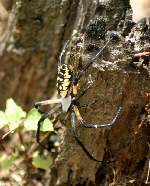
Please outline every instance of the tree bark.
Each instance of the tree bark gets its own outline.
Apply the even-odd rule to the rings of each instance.
[[[76,1],[66,0],[55,1],[49,0],[46,1],[38,0],[27,1],[21,0],[13,2],[11,6],[5,6],[4,15],[1,22],[3,26],[1,31],[0,46],[1,59],[0,78],[0,94],[2,107],[4,107],[7,98],[12,97],[24,107],[28,109],[32,107],[34,101],[51,98],[55,92],[56,88],[57,61],[62,48],[65,42],[70,38],[71,43],[67,49],[69,53],[70,58],[69,62],[72,66],[78,63],[77,53],[73,50],[76,42],[72,41],[72,33],[76,30],[79,34],[81,29],[86,28],[86,32],[90,27],[90,25],[103,17],[106,23],[106,31],[103,38],[98,37],[94,38],[88,35],[85,39],[82,65],[84,66],[94,57],[98,50],[87,50],[87,47],[93,44],[101,48],[109,38],[110,31],[116,31],[119,36],[118,41],[112,41],[104,51],[84,74],[79,83],[80,91],[84,89],[89,80],[94,80],[93,86],[79,101],[79,108],[84,119],[90,123],[102,124],[111,122],[121,105],[122,109],[113,127],[104,129],[89,129],[78,127],[80,139],[93,156],[100,160],[105,160],[101,163],[95,162],[88,157],[74,139],[71,132],[70,117],[65,118],[65,113],[62,117],[61,122],[64,127],[63,134],[61,130],[62,143],[59,154],[51,171],[51,186],[56,185],[62,186],[73,185],[95,185],[99,186],[128,185],[144,185],[146,178],[148,169],[149,147],[149,125],[148,114],[145,109],[145,105],[150,101],[145,98],[150,89],[149,63],[146,65],[140,62],[136,63],[133,59],[133,54],[139,46],[140,51],[148,48],[149,38],[143,39],[144,32],[142,26],[134,25],[131,20],[131,11],[128,2],[121,0],[98,1],[86,0]],[[134,41],[131,45],[131,40]],[[105,162],[110,161],[110,163]]]

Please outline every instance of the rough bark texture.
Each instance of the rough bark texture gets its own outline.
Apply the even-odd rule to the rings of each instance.
[[[55,164],[51,171],[51,186],[56,185],[62,186],[69,185],[94,185],[103,186],[144,185],[147,174],[147,166],[149,155],[149,122],[146,115],[145,106],[147,100],[145,98],[150,89],[149,64],[145,65],[139,62],[138,65],[132,61],[132,53],[138,48],[143,49],[148,48],[149,40],[140,38],[144,33],[142,26],[133,25],[131,18],[131,12],[128,3],[122,0],[99,1],[87,0],[78,1],[64,0],[66,1],[39,0],[27,1],[22,0],[12,3],[9,14],[4,16],[4,31],[1,32],[1,45],[0,91],[1,103],[3,108],[7,97],[13,97],[22,105],[29,109],[35,100],[41,100],[51,97],[55,91],[55,83],[58,57],[64,42],[70,38],[74,30],[78,31],[89,24],[91,20],[99,19],[104,16],[106,23],[106,34],[105,41],[100,38],[85,37],[85,50],[83,56],[83,67],[96,54],[97,50],[87,51],[86,48],[90,43],[95,44],[101,48],[109,37],[109,31],[116,31],[120,36],[118,41],[112,41],[103,53],[85,73],[81,79],[80,84],[80,92],[85,87],[90,78],[95,81],[93,87],[80,99],[79,108],[85,120],[92,123],[110,123],[118,111],[120,105],[122,110],[114,126],[109,129],[87,129],[79,127],[79,135],[84,144],[94,157],[100,160],[104,160],[104,163],[95,162],[89,159],[72,137],[70,121],[70,117],[64,120],[65,114],[62,117],[61,121],[65,127],[65,131],[62,135],[63,143]],[[71,42],[69,49],[72,57],[70,63],[76,64],[76,53],[72,49],[76,42]],[[134,40],[134,45],[129,42]],[[107,164],[106,161],[114,161]]]

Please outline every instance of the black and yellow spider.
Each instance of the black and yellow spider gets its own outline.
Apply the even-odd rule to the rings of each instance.
[[[89,82],[86,86],[84,90],[82,92],[78,93],[78,82],[85,72],[99,56],[106,47],[116,36],[113,32],[110,37],[110,38],[106,43],[97,53],[94,58],[90,59],[88,63],[83,67],[81,71],[77,72],[72,72],[70,69],[68,64],[62,62],[62,57],[64,54],[69,41],[67,42],[66,43],[61,53],[58,66],[57,86],[58,94],[60,95],[60,99],[48,100],[37,102],[35,103],[35,107],[38,108],[43,105],[58,104],[49,111],[43,114],[38,122],[36,137],[38,143],[45,148],[45,147],[40,141],[40,127],[42,122],[47,118],[58,112],[62,109],[62,111],[71,113],[71,123],[72,127],[73,135],[78,144],[82,147],[83,150],[89,158],[93,160],[99,162],[103,162],[100,160],[98,160],[92,156],[84,145],[79,138],[77,131],[76,125],[77,121],[81,124],[82,127],[89,128],[100,128],[111,127],[115,122],[118,117],[121,110],[120,106],[116,115],[113,120],[109,123],[96,125],[94,124],[88,123],[83,119],[77,106],[79,104],[77,104],[79,100],[92,86],[93,82]]]

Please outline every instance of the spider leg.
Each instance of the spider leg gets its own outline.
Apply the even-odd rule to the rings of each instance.
[[[97,53],[91,60],[90,58],[90,62],[86,65],[85,66],[80,73],[81,74],[78,74],[76,78],[76,82],[78,82],[78,81],[82,76],[84,73],[93,63],[100,55],[107,46],[111,41],[116,39],[117,35],[114,33],[111,34],[109,39],[106,43]]]
[[[68,175],[67,184],[68,186],[72,186],[73,174],[73,172],[70,168],[68,171]]]
[[[54,108],[47,112],[42,115],[38,122],[36,136],[36,140],[39,145],[46,149],[48,148],[40,142],[40,133],[41,123],[47,118],[53,114],[57,112],[58,112],[61,107],[61,104],[59,104],[54,107]]]
[[[91,155],[82,142],[83,141],[80,141],[77,131],[76,126],[76,115],[74,111],[71,113],[71,122],[73,135],[78,144],[80,145],[83,150],[90,159],[95,161],[98,162],[103,162],[103,160],[98,160]]]
[[[35,108],[37,108],[41,106],[53,104],[62,102],[61,101],[61,99],[50,99],[52,100],[47,100],[36,102],[34,104]]]
[[[98,125],[94,124],[90,124],[85,121],[81,115],[79,110],[77,106],[75,105],[73,105],[73,109],[77,117],[77,119],[80,123],[82,127],[89,128],[103,128],[110,127],[115,123],[119,116],[122,109],[122,107],[120,106],[116,115],[113,119],[111,123],[99,124]]]
[[[70,41],[71,40],[67,40],[64,45],[60,54],[58,64],[60,65],[62,62],[62,58],[66,51],[66,49]]]
[[[61,65],[62,63],[62,59],[64,55],[69,44],[71,40],[71,39],[70,39],[66,41],[59,56],[58,65]],[[71,36],[71,38],[76,34],[74,32]]]
[[[93,85],[94,84],[94,80],[93,82],[88,83],[82,92],[81,92],[75,97],[73,97],[72,102],[73,103],[74,103],[80,99]]]
[[[41,106],[54,104],[59,103],[61,103],[61,99],[54,99],[50,100],[51,99],[47,100],[36,102],[35,101],[34,106],[38,111],[39,112],[42,114],[46,112],[43,112],[40,108]]]

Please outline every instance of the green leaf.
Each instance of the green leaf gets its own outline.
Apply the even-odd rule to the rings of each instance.
[[[21,107],[16,104],[13,99],[12,100],[11,98],[7,100],[6,104],[6,108],[5,112],[7,119],[9,122],[9,126],[10,130],[14,130],[14,129],[18,128],[21,122],[21,118],[22,119],[26,116],[26,112],[23,111]]]
[[[28,130],[37,130],[37,126],[38,122],[42,115],[39,113],[37,109],[34,108],[28,112],[27,117],[27,118],[24,123],[24,127]],[[49,119],[45,119],[44,122],[41,123],[41,126],[40,131],[54,131],[53,124]]]
[[[2,128],[10,122],[8,121],[6,116],[4,112],[2,111],[0,111],[0,128]]]
[[[5,170],[10,168],[13,164],[16,159],[16,155],[12,154],[14,155],[8,156],[4,155],[0,157],[0,168],[4,170],[5,168]]]
[[[36,152],[33,156],[32,163],[36,168],[38,168],[42,169],[47,170],[51,167],[53,163],[53,159],[51,155],[49,154],[46,160],[45,158],[41,156]]]

